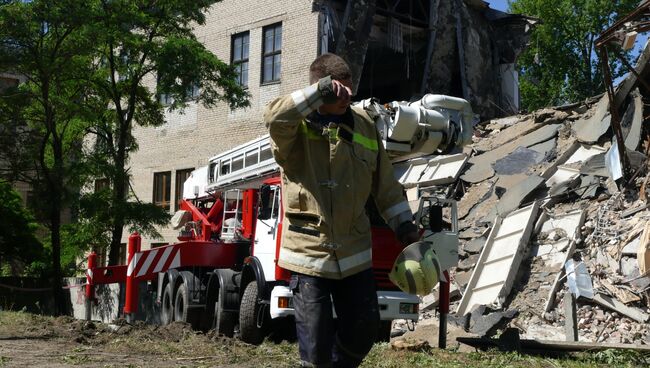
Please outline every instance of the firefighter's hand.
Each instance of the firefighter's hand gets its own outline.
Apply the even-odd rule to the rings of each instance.
[[[337,80],[332,80],[332,86],[333,92],[337,99],[339,103],[346,104],[350,104],[352,96],[352,92],[350,87],[345,85],[344,83]]]
[[[396,235],[398,240],[403,246],[407,246],[411,244],[420,240],[420,233],[418,228],[413,222],[408,221],[399,225],[396,231]]]

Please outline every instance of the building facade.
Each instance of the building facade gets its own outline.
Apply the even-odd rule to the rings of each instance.
[[[129,165],[131,169],[133,194],[143,201],[151,201],[174,213],[178,207],[184,181],[192,170],[207,165],[208,158],[267,133],[261,117],[266,104],[277,97],[308,85],[309,80],[308,69],[311,62],[319,53],[319,11],[312,11],[312,1],[245,1],[225,0],[214,5],[206,16],[206,24],[195,29],[197,38],[222,61],[235,64],[240,72],[240,81],[247,89],[250,95],[250,108],[232,110],[225,102],[211,109],[192,103],[182,112],[166,112],[166,123],[158,127],[138,127],[133,130],[140,149],[131,155]],[[143,248],[176,242],[177,231],[170,228],[161,228],[160,232],[164,239],[143,239]],[[129,234],[125,229],[123,244],[127,241]]]
[[[211,109],[192,103],[181,112],[166,112],[166,123],[158,127],[136,127],[133,132],[140,149],[132,154],[129,161],[133,193],[140,201],[151,201],[173,213],[178,208],[184,181],[194,169],[208,165],[208,158],[267,133],[261,117],[266,104],[275,98],[309,85],[308,68],[314,57],[325,52],[336,52],[343,56],[358,75],[355,99],[375,97],[384,102],[415,99],[426,93],[446,94],[466,98],[483,118],[495,117],[494,111],[512,111],[512,90],[517,91],[516,76],[512,72],[513,63],[528,41],[531,21],[525,17],[506,14],[489,8],[488,3],[480,0],[461,0],[450,3],[444,1],[388,0],[382,2],[337,0],[307,0],[277,1],[224,0],[211,7],[206,17],[206,24],[195,29],[196,37],[222,60],[234,64],[239,72],[239,80],[250,93],[250,108],[231,110],[225,102]],[[143,239],[143,248],[176,242],[177,231],[164,227],[160,232],[164,239]],[[126,229],[122,237],[124,247],[129,234]]]

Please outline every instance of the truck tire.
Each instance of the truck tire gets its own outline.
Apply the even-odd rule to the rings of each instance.
[[[168,282],[165,287],[163,293],[161,301],[160,319],[162,325],[166,325],[171,323],[174,319],[174,306],[173,291],[172,284]]]
[[[253,279],[246,287],[242,296],[239,317],[239,338],[243,341],[250,344],[257,345],[261,344],[265,336],[266,316],[260,316],[260,313],[264,313],[259,302],[257,284]],[[258,321],[262,321],[261,326],[258,328]]]
[[[237,314],[233,312],[226,311],[226,305],[227,291],[221,288],[220,287],[217,300],[214,304],[214,321],[213,328],[220,334],[229,337],[233,337],[235,330],[235,326],[237,323]]]
[[[189,292],[187,287],[185,283],[180,283],[177,287],[176,296],[174,304],[174,320],[191,324],[193,329],[198,329],[200,321],[200,314],[190,310]]]
[[[380,323],[380,327],[377,334],[377,338],[376,342],[390,342],[391,333],[392,329],[392,320],[382,320]]]

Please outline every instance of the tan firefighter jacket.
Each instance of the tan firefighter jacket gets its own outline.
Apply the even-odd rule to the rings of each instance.
[[[328,76],[313,85],[276,99],[269,104],[264,114],[264,119],[270,131],[273,154],[281,169],[283,189],[282,203],[285,216],[282,233],[282,244],[279,255],[278,265],[289,270],[310,275],[334,279],[340,279],[370,268],[372,259],[370,222],[365,211],[366,202],[371,194],[381,214],[394,231],[403,222],[411,220],[412,214],[403,194],[403,189],[394,177],[392,166],[380,140],[373,122],[362,109],[352,107],[348,112],[348,123],[316,124],[307,116],[323,103],[323,97],[331,98],[331,81]]]

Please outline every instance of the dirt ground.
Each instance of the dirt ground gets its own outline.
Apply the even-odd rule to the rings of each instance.
[[[165,326],[156,326],[139,323],[132,325],[121,322],[112,325],[76,320],[70,317],[54,318],[19,312],[0,312],[0,367],[212,367],[235,368],[260,367],[298,367],[298,350],[294,342],[266,340],[261,346],[252,346],[235,339],[217,336],[212,332],[204,333],[193,331],[188,324],[176,323]],[[650,362],[650,356],[614,351],[556,359],[521,355],[517,353],[489,352],[477,352],[458,344],[454,338],[465,333],[460,329],[450,328],[448,336],[448,350],[436,349],[438,332],[436,323],[421,323],[416,330],[398,338],[409,348],[397,348],[387,343],[376,344],[360,368],[445,367],[480,368],[487,367],[523,367],[527,368],[566,367],[647,367]]]
[[[297,352],[293,344],[286,342],[275,343],[267,342],[258,348],[233,339],[216,336],[212,332],[204,333],[192,331],[189,325],[177,322],[167,326],[155,326],[142,324],[130,325],[123,323],[112,325],[75,320],[70,317],[49,318],[25,313],[0,312],[0,367],[162,367],[202,366],[219,367],[287,367],[297,365]]]

